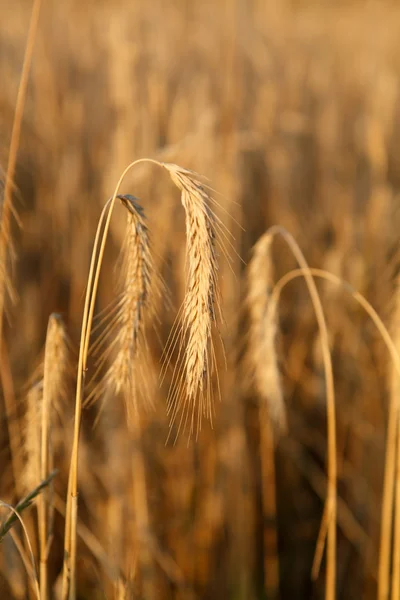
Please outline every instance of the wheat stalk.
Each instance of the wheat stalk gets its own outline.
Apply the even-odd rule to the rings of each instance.
[[[147,162],[166,168],[175,183],[182,191],[182,202],[187,213],[187,231],[192,233],[197,226],[201,232],[201,236],[188,239],[189,273],[190,285],[187,290],[183,325],[189,337],[187,357],[184,362],[187,375],[191,366],[195,366],[195,376],[191,378],[187,390],[189,399],[193,400],[195,394],[200,393],[199,415],[204,412],[211,417],[210,388],[206,390],[207,403],[203,403],[203,387],[202,382],[205,376],[209,382],[209,358],[207,354],[210,341],[210,324],[214,315],[216,264],[214,249],[214,236],[211,221],[211,212],[205,202],[207,195],[192,173],[175,165],[161,163],[151,159],[139,159],[126,167],[117,184],[113,197],[107,202],[102,211],[97,228],[89,272],[82,323],[78,365],[73,443],[68,487],[64,544],[64,559],[62,596],[63,600],[69,595],[70,600],[76,599],[76,561],[78,494],[77,486],[78,476],[80,424],[90,339],[101,268],[112,215],[120,187],[127,173],[137,164]],[[197,309],[201,324],[200,329],[191,321]],[[195,242],[196,254],[191,255],[190,242]],[[200,302],[195,301],[195,293],[200,295]],[[206,243],[206,248],[202,247],[201,242]],[[200,251],[205,249],[205,253],[199,255]],[[193,227],[189,226],[192,218]]]
[[[328,476],[328,483],[327,496],[323,518],[318,539],[312,574],[314,578],[318,572],[326,537],[327,541],[327,558],[326,587],[325,596],[326,600],[334,600],[336,593],[336,525],[337,503],[337,481],[336,426],[335,393],[332,362],[330,353],[328,331],[320,297],[306,260],[298,244],[288,231],[278,226],[273,226],[262,237],[280,235],[284,239],[304,273],[304,277],[314,309],[320,332],[322,354],[324,362],[327,410]],[[279,296],[279,288],[278,283],[272,292],[270,301],[272,305],[276,304]]]
[[[385,465],[384,490],[383,496],[381,522],[381,535],[379,560],[378,596],[380,600],[389,597],[390,557],[391,540],[393,535],[393,557],[391,587],[391,596],[393,600],[399,597],[400,593],[400,442],[400,419],[399,404],[400,384],[399,373],[392,367],[390,385],[390,408],[388,424]],[[400,308],[398,282],[397,283],[392,328],[393,338],[396,348],[400,348]],[[393,502],[394,506],[394,524],[393,521]]]
[[[285,285],[297,277],[303,276],[307,273],[315,277],[321,278],[340,286],[351,295],[365,311],[373,322],[388,350],[392,361],[392,390],[389,407],[388,429],[386,445],[385,474],[384,473],[379,561],[378,574],[378,599],[383,600],[388,598],[390,585],[389,580],[392,531],[393,502],[395,478],[396,458],[396,440],[399,416],[398,385],[400,374],[400,358],[397,341],[397,328],[395,323],[393,339],[376,311],[368,301],[348,283],[335,275],[320,269],[310,268],[293,270],[286,274],[276,285],[274,293],[278,299]],[[391,583],[392,598],[397,598],[398,580],[398,574],[394,572]],[[398,568],[398,542],[395,541],[393,563],[394,571]],[[399,510],[396,506],[395,528],[399,527]],[[396,503],[400,496],[396,493]],[[397,456],[397,469],[400,462]],[[395,484],[398,485],[398,478]]]

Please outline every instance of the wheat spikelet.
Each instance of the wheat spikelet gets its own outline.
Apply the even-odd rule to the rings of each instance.
[[[210,361],[212,366],[214,359],[211,335],[211,327],[215,317],[215,307],[217,299],[217,262],[215,246],[215,237],[214,216],[209,206],[210,199],[207,193],[196,178],[195,174],[176,165],[163,163],[173,181],[182,192],[181,199],[186,215],[187,255],[187,267],[188,271],[185,297],[182,310],[179,352],[181,363],[176,370],[172,384],[172,391],[168,399],[169,410],[172,415],[171,422],[175,420],[178,408],[183,407],[181,425],[185,414],[192,412],[190,432],[193,433],[195,414],[197,410],[197,426],[199,430],[202,414],[212,421],[212,407],[210,385]],[[181,356],[183,339],[186,347],[183,358]]]
[[[120,291],[115,314],[108,325],[104,336],[98,348],[102,350],[99,362],[99,368],[109,360],[110,364],[102,380],[92,394],[95,398],[106,389],[123,394],[129,415],[132,403],[134,411],[138,410],[136,393],[137,385],[138,365],[142,358],[139,349],[145,350],[144,343],[145,312],[151,312],[151,289],[154,269],[150,248],[148,229],[146,225],[143,210],[134,197],[129,195],[117,196],[128,210],[126,233],[120,257],[120,267],[118,271],[118,287]],[[139,376],[145,379],[143,371],[145,367],[142,362]],[[149,395],[144,393],[143,398],[150,401]],[[110,344],[109,340],[111,334],[114,338]],[[146,382],[142,381],[145,388]]]
[[[248,291],[246,301],[249,317],[249,339],[246,366],[248,370],[247,376],[259,398],[265,403],[268,409],[268,414],[275,432],[280,432],[286,428],[286,413],[275,347],[275,341],[277,330],[277,307],[275,302],[271,302],[272,279],[271,246],[273,235],[267,234],[260,238],[254,247],[252,258],[249,265],[247,277],[248,283]]]

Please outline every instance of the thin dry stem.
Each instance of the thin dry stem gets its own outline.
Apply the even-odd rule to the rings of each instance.
[[[393,503],[395,500],[394,527],[393,536],[394,540],[393,551],[393,570],[391,582],[391,599],[397,599],[400,595],[400,442],[399,420],[400,416],[399,405],[400,381],[398,372],[393,368],[391,374],[390,389],[391,405],[394,410],[390,412],[389,419],[387,437],[385,469],[387,473],[387,490],[384,484],[384,503],[382,507],[381,524],[381,543],[379,561],[378,598],[382,600],[388,598],[390,573],[390,553],[392,534]],[[399,288],[395,295],[395,309],[393,317],[393,337],[396,348],[400,348],[400,307]],[[394,456],[397,448],[397,457]]]
[[[24,550],[17,537],[12,536],[15,543],[23,561],[25,567],[27,571],[29,576],[31,577],[37,600],[41,600],[40,593],[39,585],[34,557],[30,540],[28,532],[23,520],[15,508],[8,504],[0,500],[0,506],[7,508],[12,512],[19,521],[22,527],[26,541],[28,549],[29,555],[31,561],[32,569],[29,568],[29,564],[26,559]]]
[[[332,362],[330,353],[328,332],[321,302],[314,280],[304,256],[294,238],[283,227],[273,226],[263,236],[280,235],[284,238],[304,272],[304,278],[307,285],[314,309],[320,332],[322,354],[324,363],[326,392],[327,416],[328,458],[328,474],[327,505],[326,512],[328,520],[327,537],[327,551],[326,584],[325,596],[326,600],[335,600],[336,592],[336,524],[337,502],[337,467],[336,444],[336,424],[334,384]],[[270,302],[274,304],[279,294],[279,287],[275,286]]]
[[[378,580],[378,599],[388,598],[389,593],[389,577],[391,534],[393,502],[394,483],[396,458],[395,453],[396,437],[399,409],[398,394],[391,394],[389,409],[387,442],[386,447],[385,471],[384,475],[381,526],[380,554]],[[312,268],[295,270],[285,275],[278,283],[274,291],[278,296],[285,285],[295,278],[304,275],[306,271],[315,277],[319,277],[341,286],[362,306],[373,322],[380,334],[390,354],[397,378],[400,378],[400,356],[388,330],[375,310],[368,301],[349,284],[337,276],[319,269]],[[325,517],[323,521],[323,527],[327,525],[329,517],[324,511]]]

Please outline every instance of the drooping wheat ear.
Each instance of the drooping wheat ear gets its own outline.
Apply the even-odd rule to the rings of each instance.
[[[121,251],[117,283],[119,291],[116,309],[115,313],[107,326],[105,333],[96,351],[102,350],[99,364],[100,368],[106,361],[111,361],[104,377],[95,391],[94,397],[106,389],[124,394],[128,416],[132,416],[131,410],[137,411],[137,376],[145,387],[146,383],[143,379],[145,366],[141,364],[142,368],[138,369],[138,362],[141,358],[141,350],[145,351],[144,344],[144,338],[145,318],[151,310],[152,306],[151,300],[152,292],[151,288],[153,277],[154,267],[150,249],[149,236],[142,207],[137,203],[137,199],[130,195],[120,195],[119,198],[128,211],[126,233]],[[151,398],[146,393],[140,396],[150,402]],[[108,340],[112,334],[112,341]]]
[[[197,428],[200,429],[200,420],[202,416],[212,420],[211,384],[210,379],[214,358],[211,335],[211,327],[215,317],[215,310],[217,299],[217,262],[215,246],[215,232],[214,217],[210,207],[210,197],[197,179],[195,174],[174,164],[163,163],[173,181],[182,192],[181,199],[186,215],[187,255],[187,282],[182,314],[179,353],[181,357],[182,344],[185,340],[185,348],[181,366],[176,369],[168,401],[172,423],[175,419],[179,408],[183,408],[181,423],[191,410],[190,434],[193,432],[196,411],[197,413]]]
[[[273,285],[272,274],[271,247],[273,236],[268,234],[259,239],[253,250],[253,255],[248,267],[247,280],[247,292],[246,303],[249,316],[249,334],[248,349],[246,357],[247,377],[254,390],[267,409],[267,413],[275,433],[281,433],[286,427],[286,410],[284,401],[275,345],[275,340],[277,332],[277,306],[275,302],[271,302],[271,293]]]
[[[56,314],[52,314],[49,319],[46,338],[43,377],[43,397],[41,405],[41,423],[40,478],[44,481],[48,476],[52,462],[50,437],[52,424],[52,418],[58,405],[65,385],[64,376],[66,369],[68,355],[65,328],[61,317]],[[50,506],[48,489],[45,489],[39,499],[39,532],[40,554],[40,583],[41,599],[46,600],[48,596],[47,585],[47,562],[49,539]]]

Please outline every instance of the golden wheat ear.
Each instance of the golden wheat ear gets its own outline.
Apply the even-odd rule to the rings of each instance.
[[[151,403],[151,395],[147,394],[146,365],[145,321],[152,311],[153,282],[155,277],[148,230],[143,209],[133,195],[118,195],[117,197],[127,210],[126,232],[117,267],[117,300],[115,306],[105,318],[105,328],[99,340],[92,346],[92,350],[97,356],[97,373],[102,371],[102,377],[93,389],[89,397],[89,401],[103,395],[105,390],[123,394],[126,405],[127,413],[132,416],[138,409],[138,397],[146,403]],[[141,391],[140,396],[137,392],[139,387]]]
[[[198,432],[201,426],[201,420],[203,416],[211,421],[213,412],[211,385],[211,375],[215,366],[215,355],[212,343],[212,325],[216,317],[216,307],[218,300],[217,273],[218,269],[215,245],[215,217],[210,207],[211,199],[195,174],[174,164],[164,163],[164,167],[169,173],[172,180],[181,191],[181,200],[186,214],[187,258],[187,276],[186,291],[177,331],[172,335],[170,347],[167,351],[167,360],[175,349],[178,348],[178,358],[172,380],[171,391],[168,397],[168,409],[171,419],[171,426],[177,420],[178,412],[182,411],[177,429],[185,428],[190,418],[189,429],[191,435],[196,427]]]
[[[273,239],[273,235],[268,234],[261,237],[255,245],[247,273],[247,292],[246,303],[249,319],[249,333],[247,351],[245,363],[246,367],[246,379],[261,401],[265,404],[272,427],[276,434],[284,432],[287,426],[286,411],[281,383],[275,344],[277,329],[277,309],[276,302],[271,301],[271,293],[273,286],[271,252],[271,246]]]
[[[55,425],[55,418],[57,414],[61,414],[62,410],[60,405],[66,393],[69,364],[69,344],[64,323],[60,315],[54,313],[49,316],[44,354],[44,358],[37,367],[27,389],[24,434],[24,448],[26,457],[25,474],[25,486],[27,490],[34,488],[46,474],[40,472],[41,456],[44,452],[45,448],[51,445],[49,438]],[[40,448],[43,442],[44,448]],[[44,440],[40,441],[44,435]]]

